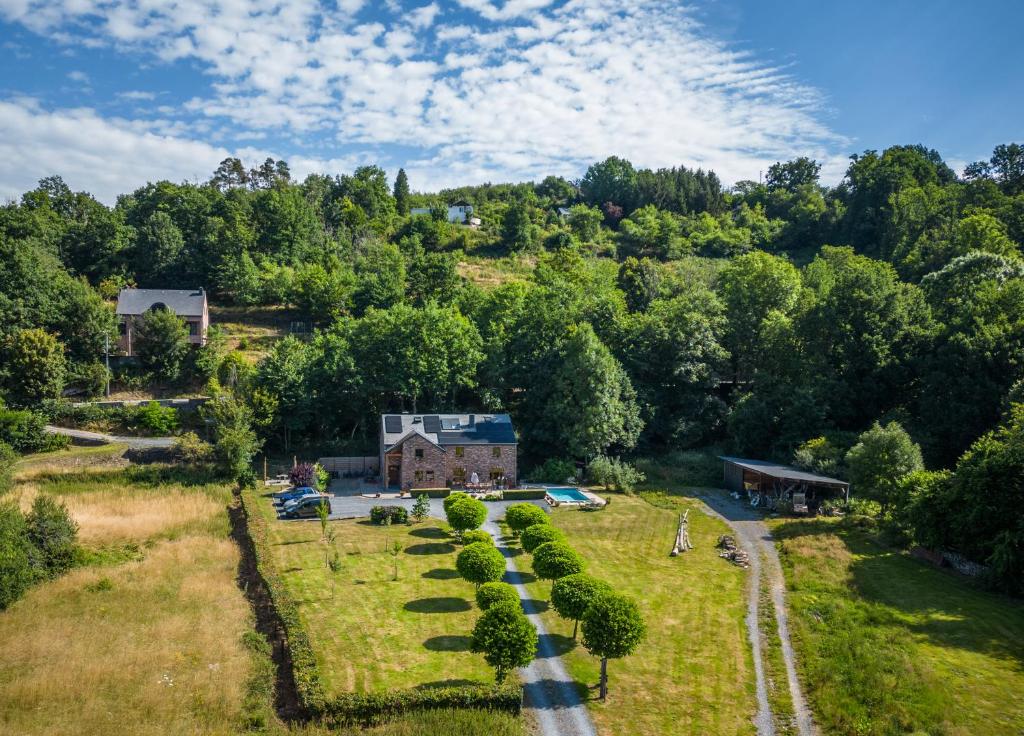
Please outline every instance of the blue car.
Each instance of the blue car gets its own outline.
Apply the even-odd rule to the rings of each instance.
[[[318,494],[314,488],[306,486],[294,488],[274,494],[275,503],[282,504],[288,501],[294,500],[305,496]]]

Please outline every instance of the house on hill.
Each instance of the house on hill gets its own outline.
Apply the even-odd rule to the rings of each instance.
[[[145,313],[152,310],[170,310],[183,319],[188,329],[190,343],[201,346],[206,342],[209,325],[209,315],[207,297],[204,289],[173,290],[169,289],[143,289],[128,288],[121,290],[118,298],[116,312],[119,324],[119,346],[125,355],[134,356],[134,335],[138,322]]]
[[[480,224],[480,219],[472,217],[473,210],[473,206],[467,202],[463,201],[459,201],[447,206],[447,218],[449,222],[454,223],[475,226]],[[433,212],[431,208],[413,208],[409,210],[411,215],[429,215]]]
[[[384,414],[381,418],[379,451],[382,483],[383,487],[405,490],[430,488],[515,487],[517,477],[517,439],[509,414]]]

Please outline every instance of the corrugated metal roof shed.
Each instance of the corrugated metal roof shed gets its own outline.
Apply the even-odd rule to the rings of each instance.
[[[737,466],[775,478],[801,481],[814,484],[839,486],[844,488],[849,486],[849,482],[797,469],[790,466],[765,461],[727,456],[720,456],[719,459]]]

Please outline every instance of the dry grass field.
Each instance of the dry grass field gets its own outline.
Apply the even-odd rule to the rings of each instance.
[[[688,499],[659,495],[651,497],[653,504],[634,497],[612,495],[610,507],[594,514],[562,509],[553,514],[553,523],[566,532],[573,547],[586,559],[588,572],[612,584],[619,591],[634,597],[643,611],[650,633],[634,656],[609,662],[609,699],[604,705],[595,699],[588,702],[600,734],[608,736],[679,734],[728,736],[755,733],[751,720],[756,708],[752,660],[745,628],[744,572],[720,559],[714,546],[718,536],[727,530],[724,523],[703,513]],[[549,609],[543,614],[549,631],[561,642],[569,672],[584,687],[598,682],[599,661],[571,640],[573,625]],[[675,537],[679,511],[690,508],[690,533],[695,549],[675,558],[668,557]],[[551,583],[537,581],[528,585],[535,599],[547,601]],[[524,553],[516,558],[521,571],[530,571],[530,556]]]
[[[247,684],[254,672],[254,660],[242,637],[252,628],[251,611],[235,581],[239,561],[237,548],[228,537],[229,524],[225,508],[231,499],[228,486],[172,478],[165,468],[124,468],[117,448],[74,449],[31,459],[17,467],[14,494],[50,493],[66,502],[79,524],[90,562],[56,580],[37,585],[0,617],[0,732],[23,735],[224,734],[241,732]],[[130,555],[114,554],[128,542],[136,552]]]

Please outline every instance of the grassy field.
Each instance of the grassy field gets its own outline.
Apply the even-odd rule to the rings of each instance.
[[[284,307],[239,307],[219,305],[210,305],[210,323],[222,329],[227,333],[229,349],[238,350],[253,362],[265,356],[270,350],[273,344],[288,334],[290,321],[299,318]]]
[[[460,261],[457,267],[459,275],[478,286],[484,288],[493,288],[514,281],[527,281],[535,265],[535,258],[528,256],[510,256],[498,258],[465,255]]]
[[[849,523],[820,519],[772,521],[773,533],[778,539],[789,592],[790,620],[800,671],[816,717],[824,733],[869,736],[917,732],[938,736],[1024,734],[1024,604],[978,590],[968,582],[878,544],[870,533]]]
[[[700,512],[696,504],[686,499],[660,495],[651,497],[653,503],[627,496],[611,496],[612,504],[603,512],[555,511],[552,522],[567,532],[571,543],[588,561],[588,571],[638,600],[649,627],[649,637],[633,656],[609,662],[609,697],[606,704],[590,700],[591,712],[601,734],[714,734],[721,736],[753,733],[752,717],[756,708],[752,662],[744,625],[744,572],[718,558],[714,545],[725,524]],[[543,614],[550,632],[560,637],[569,671],[581,684],[590,685],[597,683],[599,661],[571,641],[572,625],[549,610]],[[690,508],[690,533],[695,549],[673,559],[668,554],[674,541],[679,511]],[[534,598],[547,601],[551,583],[535,582],[529,585]],[[517,558],[521,570],[530,570],[529,554]]]
[[[125,468],[118,447],[77,449],[34,457],[18,465],[12,495],[25,503],[37,493],[53,494],[67,503],[78,523],[85,548],[84,563],[59,579],[36,586],[0,617],[0,732],[23,734],[216,734],[241,732],[248,684],[255,669],[256,657],[244,641],[252,625],[250,608],[235,583],[239,550],[229,538],[225,507],[232,500],[227,486],[189,480],[158,468]]]
[[[318,521],[277,522],[268,499],[259,506],[270,522],[270,538],[276,565],[297,598],[317,655],[327,693],[360,692],[397,688],[493,681],[493,672],[480,655],[469,653],[469,638],[478,613],[473,601],[474,587],[460,578],[455,571],[456,550],[435,520],[411,526],[380,527],[363,520],[333,521],[343,569],[334,577],[326,565]],[[395,558],[387,550],[397,541],[403,549]],[[393,579],[396,560],[399,580]]]

